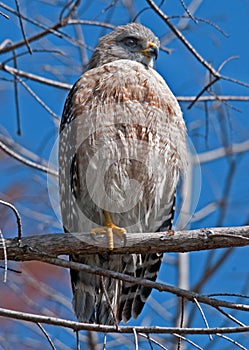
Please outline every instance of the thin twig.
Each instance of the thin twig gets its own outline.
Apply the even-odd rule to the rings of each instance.
[[[205,86],[201,89],[201,90],[196,96],[194,100],[189,104],[188,109],[191,109],[192,107],[206,91],[210,89],[210,87],[218,81],[221,77],[219,76],[217,77],[216,77],[212,80]]]
[[[224,204],[227,203],[230,198],[230,194],[232,190],[233,181],[235,180],[235,173],[237,169],[239,163],[235,161],[235,157],[232,156],[234,155],[229,155],[231,156],[227,158],[229,161],[229,169],[228,169],[224,183],[223,195],[219,202],[220,206],[219,214],[217,220],[217,224],[218,226],[222,226],[225,219],[228,208],[228,206]]]
[[[153,350],[153,348],[151,342],[155,343],[157,345],[162,349],[165,350],[170,350],[157,341],[155,339],[151,338],[149,334],[146,334],[138,333],[140,336],[145,338],[148,339],[149,343],[151,347],[151,350]]]
[[[231,254],[233,250],[231,248],[226,250],[225,250],[215,263],[212,263],[211,259],[210,258],[210,253],[208,254],[207,259],[208,264],[206,264],[206,267],[204,273],[202,273],[202,276],[193,288],[192,288],[195,292],[200,293],[200,292],[203,287],[214,273],[216,273],[220,267],[221,267]],[[193,308],[192,309],[189,315],[189,319],[192,320],[197,309]],[[213,251],[211,251],[212,255]]]
[[[179,327],[182,328],[184,323],[184,320],[185,302],[184,298],[181,298],[180,301],[180,308],[179,306],[180,312],[180,320]],[[179,338],[178,339],[177,346],[177,350],[180,350],[181,346],[181,340],[183,339]]]
[[[13,272],[21,274],[22,272],[22,271],[11,268],[8,267],[7,270]],[[0,266],[1,269],[5,269],[5,267],[4,266]],[[3,245],[3,242],[2,243]]]
[[[240,321],[236,318],[230,314],[226,312],[218,306],[217,305],[217,310],[224,315],[229,319],[233,321],[235,323],[241,326],[242,327],[246,326],[245,325],[244,323]]]
[[[15,74],[37,82],[41,83],[61,89],[69,90],[73,87],[71,86],[73,85],[50,79],[34,74],[21,70],[16,69],[10,66],[0,63],[0,70],[6,71],[6,72]],[[219,101],[233,101],[248,102],[249,100],[249,96],[241,96],[227,95],[229,96],[221,95],[217,95],[213,96],[201,96],[198,98],[198,102],[203,102],[208,101],[212,102]],[[181,102],[186,103],[193,102],[196,100],[196,96],[176,96],[178,101]]]
[[[204,350],[204,349],[192,341],[185,337],[181,335],[174,333],[173,334],[174,336],[181,339],[182,340],[183,340],[187,342],[196,348],[200,350]]]
[[[194,291],[199,292],[210,277],[214,275],[213,274],[217,272],[218,270],[224,263],[232,253],[232,248],[230,249],[228,249],[222,253],[222,255],[214,262],[216,263],[211,263],[209,257],[207,258],[207,262],[208,262],[207,266],[205,269],[205,271],[200,279],[193,288]]]
[[[15,74],[16,75],[21,76],[34,81],[45,84],[51,86],[57,87],[57,88],[69,90],[72,86],[72,85],[65,83],[57,81],[50,79],[34,74],[20,70],[14,68],[10,66],[0,63],[0,70],[2,70],[11,74],[11,75]]]
[[[1,11],[0,10],[0,15],[1,15],[7,19],[9,19],[9,16]]]
[[[38,322],[37,325],[41,330],[42,332],[45,336],[51,346],[52,349],[55,350],[56,350],[56,349],[50,337],[42,325]]]
[[[20,108],[19,100],[18,87],[18,78],[15,74],[14,79],[14,89],[15,105],[16,109],[17,123],[17,134],[20,135],[21,135],[21,125]],[[14,49],[13,52],[13,56],[14,68],[17,69],[17,59],[16,54]]]
[[[233,101],[248,102],[249,100],[249,96],[236,96],[230,95],[226,96],[222,95],[215,95],[211,96],[203,96],[199,97],[198,102],[210,102],[221,101],[219,102],[228,101]],[[196,96],[177,96],[177,100],[180,102],[185,102],[183,103],[192,102],[196,99]]]
[[[73,25],[76,24],[88,25],[97,26],[109,29],[113,29],[112,30],[116,28],[116,26],[110,23],[100,22],[101,21],[84,20],[72,18],[70,19],[69,19],[67,24]]]
[[[43,31],[40,32],[26,39],[30,43],[34,41],[36,41],[51,33],[52,33],[54,34],[55,30],[56,30],[66,25],[68,23],[61,22],[56,24],[51,27],[49,27]],[[1,49],[0,53],[6,53],[23,46],[27,43],[26,42],[25,40],[20,40],[22,41],[17,42],[10,46],[7,46]],[[0,5],[2,5],[1,2]]]
[[[0,3],[0,7],[1,7],[18,17],[19,16],[26,21],[33,24],[34,25],[40,28],[45,29],[49,29],[49,27],[44,24],[37,21],[29,17],[27,17],[22,14],[17,14],[19,13],[12,8],[1,2]],[[54,30],[50,29],[50,33],[51,33],[61,38],[62,37],[59,33]],[[12,48],[9,50],[12,51]]]
[[[157,6],[153,0],[146,0],[154,10],[164,21],[172,31],[182,42],[201,64],[205,66],[215,78],[219,79],[221,77],[219,73],[213,68],[213,66],[208,63],[196,50],[188,41],[184,36],[169,20],[168,16]]]
[[[104,283],[104,277],[102,276],[100,276],[101,286],[103,290],[106,300],[107,304],[109,307],[112,314],[113,319],[116,325],[118,326],[118,323],[115,312],[114,311],[109,297]]]
[[[80,25],[76,23],[74,26],[77,38],[77,40],[81,41],[83,45],[84,46],[79,46],[79,50],[81,58],[82,67],[82,71],[84,72],[88,64],[88,58],[87,51],[85,45],[85,40],[83,32]],[[77,20],[77,15],[75,10],[72,14],[73,18]]]
[[[65,19],[61,22],[56,24],[55,26],[51,27],[46,26],[44,23],[41,23],[31,18],[27,17],[22,14],[21,13],[21,18],[30,23],[40,28],[44,29],[49,32],[48,33],[44,33],[44,35],[51,33],[51,34],[55,35],[60,38],[62,38],[64,34],[60,32],[56,29],[58,29],[69,24],[76,24],[74,23],[85,25],[89,25],[102,27],[112,29],[116,28],[115,27],[114,25],[107,23],[98,21],[74,19],[69,19],[68,18],[66,22]],[[18,16],[18,13],[13,9],[5,4],[1,2],[0,3],[0,7],[1,7],[15,15]],[[18,47],[22,46],[26,43],[23,41],[18,43]],[[12,46],[7,48],[7,51],[12,51],[13,47]],[[36,39],[34,39],[28,38],[29,42],[30,42]],[[13,48],[17,48],[16,46]],[[17,44],[12,44],[15,45]]]
[[[211,93],[209,94],[215,96],[216,100],[219,101],[229,108],[234,110],[240,113],[242,113],[241,109],[238,108],[227,102],[230,100],[225,101],[227,100],[223,100],[219,99],[219,96],[214,93],[214,92],[210,90],[207,92]]]
[[[96,266],[94,267],[87,265],[71,261],[68,261],[64,259],[47,256],[43,253],[36,253],[36,260],[42,261],[51,264],[58,266],[69,268],[79,271],[83,271],[91,274],[109,277],[124,281],[133,284],[137,284],[156,289],[160,291],[165,291],[187,299],[191,301],[195,298],[200,302],[215,307],[216,309],[220,307],[225,307],[231,309],[241,310],[245,311],[249,311],[249,305],[234,303],[207,297],[203,295],[187,290],[163,283],[155,282],[145,279],[141,278],[137,278],[129,275],[104,269]],[[226,314],[221,308],[220,312]],[[26,246],[25,248],[26,252],[28,249]]]
[[[24,40],[25,43],[27,47],[30,54],[32,54],[32,50],[29,43],[27,38],[25,32],[22,19],[19,3],[19,0],[15,0],[19,21],[20,26],[21,30]]]
[[[34,97],[37,102],[50,114],[57,120],[60,120],[60,118],[57,114],[52,111],[50,107],[48,107],[46,103],[28,86],[22,79],[16,76],[14,76],[18,78],[17,79],[22,85],[30,94],[33,98]]]
[[[215,23],[212,22],[208,19],[206,19],[194,16],[196,23],[201,22],[209,25],[216,29],[217,31],[221,33],[224,37],[229,38],[229,35],[220,27]],[[189,16],[181,15],[179,16],[175,15],[171,15],[173,16],[168,16],[169,19],[178,19],[176,18],[185,19],[189,19]],[[183,26],[178,25],[178,28],[182,29],[180,30],[184,29]]]
[[[0,149],[4,151],[5,153],[19,161],[24,164],[31,167],[49,174],[57,177],[58,175],[57,171],[56,171],[45,166],[30,160],[17,153],[12,150],[5,144],[0,140]]]
[[[206,91],[215,83],[222,78],[224,80],[225,80],[239,84],[243,86],[249,87],[249,84],[240,81],[236,79],[221,75],[219,71],[217,70],[202,57],[199,53],[190,43],[181,32],[180,30],[173,25],[170,21],[168,16],[157,6],[153,0],[147,0],[147,3],[149,3],[152,9],[157,13],[159,17],[161,17],[171,30],[182,42],[198,61],[210,72],[213,77],[212,81],[207,84],[197,95],[194,101],[190,104],[188,108],[191,108],[205,91]]]
[[[15,206],[8,202],[1,200],[0,199],[0,204],[4,205],[10,208],[14,213],[16,217],[17,225],[18,229],[18,233],[17,238],[20,240],[22,237],[22,224],[21,217],[18,211]]]
[[[237,80],[239,79],[231,78],[232,77],[222,75],[221,78],[224,80],[235,83],[237,84],[248,88],[249,87],[249,83],[247,83],[243,81]]]
[[[79,330],[77,330],[75,331],[76,337],[76,349],[79,350],[80,350],[80,343],[79,334]]]
[[[217,70],[219,72],[223,69],[226,64],[233,60],[238,59],[239,59],[239,56],[231,56],[229,57],[223,61],[220,65]]]
[[[217,333],[217,337],[218,336],[222,338],[227,340],[238,347],[244,350],[248,350],[249,349],[245,347],[233,339],[227,336]]]
[[[7,253],[4,237],[3,237],[1,229],[0,230],[0,237],[2,244],[4,255],[4,277],[3,282],[6,283],[7,279],[8,263],[7,257]]]
[[[107,340],[107,335],[105,332],[103,342],[103,350],[106,350]]]
[[[171,327],[149,326],[121,326],[119,327],[106,325],[96,324],[82,323],[56,317],[46,316],[22,312],[1,308],[0,309],[0,315],[4,317],[37,323],[37,322],[59,326],[75,330],[86,330],[105,333],[123,333],[134,334],[134,328],[137,333],[167,334],[181,335],[186,334],[214,334],[219,333],[224,334],[245,333],[249,332],[249,326],[243,327],[228,327],[202,328],[183,328]]]
[[[202,308],[199,303],[197,299],[195,298],[194,297],[194,301],[198,308],[200,312],[205,324],[207,328],[209,328],[209,324],[208,323],[205,315]],[[209,337],[211,341],[213,340],[212,336],[210,333]]]
[[[33,49],[32,53],[46,53],[57,54],[62,56],[67,57],[67,56],[63,51],[56,49]],[[26,51],[20,52],[17,54],[15,54],[16,59],[17,58],[24,56],[28,54],[28,53],[27,49]],[[9,62],[15,59],[14,58],[14,57],[10,57],[8,58],[2,62],[2,65],[6,65]]]
[[[135,350],[138,350],[139,349],[138,344],[138,340],[137,333],[135,328],[133,328],[134,339],[135,345]]]
[[[210,162],[215,160],[229,155],[242,153],[244,152],[248,152],[249,148],[249,139],[245,141],[240,143],[230,145],[226,147],[223,147],[219,148],[209,151],[201,153],[198,154],[197,157],[193,159],[193,162],[198,164],[199,163],[203,163]]]
[[[240,298],[244,298],[249,299],[249,295],[242,294],[232,293],[211,293],[206,295],[211,297],[216,296],[226,296]]]
[[[197,25],[198,21],[196,19],[191,13],[183,0],[180,0],[181,3],[183,7],[189,18],[191,18]]]
[[[59,17],[61,21],[64,19],[69,20],[71,17],[73,13],[77,8],[80,4],[80,0],[72,0],[68,2],[67,2],[63,8],[61,12]],[[68,8],[68,14],[64,17],[63,18],[64,13]]]

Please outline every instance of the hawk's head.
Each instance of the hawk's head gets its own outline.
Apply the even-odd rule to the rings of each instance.
[[[154,59],[157,59],[160,44],[159,39],[153,34],[151,30],[137,23],[132,23],[126,25],[117,27],[114,31],[101,38],[98,45],[95,50],[89,64],[90,69],[116,60],[123,59],[133,60],[141,63],[147,66],[153,67]]]

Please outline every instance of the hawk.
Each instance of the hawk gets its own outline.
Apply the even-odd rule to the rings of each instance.
[[[63,225],[65,232],[79,232],[106,233],[110,242],[105,254],[87,255],[71,254],[70,259],[74,261],[152,280],[156,280],[163,254],[134,254],[120,255],[110,254],[113,244],[113,235],[118,235],[121,240],[125,233],[153,232],[170,229],[173,221],[176,189],[180,174],[186,171],[186,153],[185,126],[180,108],[176,99],[162,77],[153,68],[154,61],[158,55],[160,42],[151,30],[137,23],[131,23],[117,28],[101,38],[91,58],[88,69],[73,86],[66,100],[60,127],[59,156],[59,173],[60,201]],[[105,278],[80,271],[71,270],[71,279],[73,294],[73,305],[78,321],[85,322],[107,324],[126,322],[132,317],[137,318],[151,292],[150,288],[109,278]]]

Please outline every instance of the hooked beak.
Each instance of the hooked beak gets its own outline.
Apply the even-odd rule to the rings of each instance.
[[[158,56],[159,52],[159,49],[157,45],[152,42],[149,42],[147,48],[139,51],[140,52],[144,54],[144,56],[155,59],[156,60]]]

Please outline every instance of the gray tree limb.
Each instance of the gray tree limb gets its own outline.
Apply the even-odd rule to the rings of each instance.
[[[28,322],[37,322],[69,328],[76,330],[86,330],[98,332],[119,333],[133,333],[134,329],[138,332],[157,334],[171,334],[175,333],[180,334],[201,334],[234,333],[241,333],[249,331],[249,326],[241,327],[230,327],[208,328],[190,328],[170,327],[148,326],[150,327],[142,326],[118,326],[120,327],[106,325],[94,324],[82,323],[64,319],[47,316],[32,314],[31,313],[19,312],[7,309],[0,308],[0,316],[2,316],[14,319],[24,320]]]
[[[158,252],[185,252],[212,249],[244,246],[249,245],[249,226],[241,226],[239,227],[204,228],[195,230],[171,231],[152,233],[127,233],[123,239],[119,239],[118,237],[114,237],[114,248],[111,252],[108,248],[108,241],[106,235],[94,235],[87,233],[76,233],[72,234],[60,233],[33,236],[20,238],[8,239],[0,240],[0,259],[4,259],[4,248],[5,246],[8,260],[22,261],[39,260],[37,256],[41,254],[52,256],[56,256],[68,254],[90,254],[105,253],[109,251],[109,254],[118,254]]]

